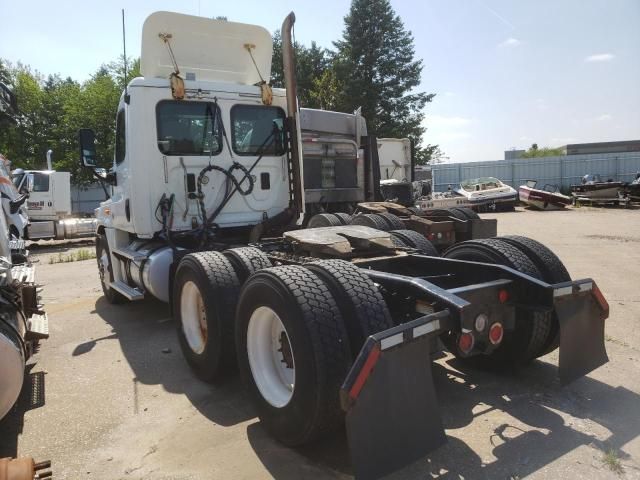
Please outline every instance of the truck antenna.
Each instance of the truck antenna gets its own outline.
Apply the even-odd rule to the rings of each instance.
[[[128,105],[130,98],[128,93],[127,78],[127,63],[126,46],[125,23],[125,13],[123,8],[122,10],[122,28],[123,46],[124,78],[124,87],[125,93],[124,100]]]

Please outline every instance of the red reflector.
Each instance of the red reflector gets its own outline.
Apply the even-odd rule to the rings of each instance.
[[[349,396],[352,400],[356,400],[367,379],[373,368],[377,362],[381,352],[379,347],[377,344],[370,352],[352,387],[349,392]]]
[[[434,234],[432,233],[431,233],[428,235],[428,239],[431,240],[435,239],[434,238]]]
[[[593,295],[595,296],[596,300],[603,311],[602,320],[608,318],[609,314],[609,305],[599,288],[594,283],[592,290]]]
[[[509,294],[507,290],[500,290],[499,293],[499,299],[500,303],[505,303],[507,302],[509,298]]]
[[[489,339],[492,344],[495,345],[499,344],[503,338],[504,331],[503,327],[501,323],[497,322],[492,325],[489,331]]]
[[[472,334],[468,333],[464,333],[459,336],[458,342],[458,346],[461,352],[466,354],[466,353],[470,352],[473,347],[474,343],[474,338]]]

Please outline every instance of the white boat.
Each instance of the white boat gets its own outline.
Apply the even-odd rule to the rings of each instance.
[[[510,210],[516,205],[518,197],[516,190],[494,177],[482,177],[461,182],[459,187],[453,191],[464,198],[473,206],[477,207],[481,210]]]
[[[536,180],[528,180],[526,185],[519,186],[519,200],[529,206],[536,209],[543,210],[558,210],[562,209],[566,206],[571,204],[571,197],[562,194],[559,190],[558,186],[546,184],[541,188],[536,188],[537,184]]]

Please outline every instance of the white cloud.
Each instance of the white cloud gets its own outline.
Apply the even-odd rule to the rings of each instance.
[[[511,37],[500,43],[498,46],[502,48],[513,48],[519,46],[521,43],[521,41],[515,38]]]
[[[612,119],[613,117],[612,115],[605,113],[607,114],[603,114],[597,117],[596,116],[596,120],[601,121],[608,121]]]
[[[466,126],[471,123],[472,120],[469,118],[453,116],[431,115],[426,117],[425,122],[428,127],[438,127],[451,128],[462,127]]]
[[[602,53],[598,54],[594,54],[586,57],[583,61],[591,63],[594,62],[607,62],[613,60],[615,57],[615,55],[611,53]]]
[[[449,91],[445,91],[442,95],[448,97],[452,97],[456,95],[454,92]]]

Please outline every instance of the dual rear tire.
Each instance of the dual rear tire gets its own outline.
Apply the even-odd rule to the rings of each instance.
[[[306,266],[287,266],[271,267],[263,253],[256,249],[242,248],[224,252],[204,252],[187,255],[181,260],[175,275],[173,306],[181,348],[188,363],[198,377],[204,381],[215,382],[223,378],[236,364],[264,427],[276,438],[288,446],[302,445],[340,427],[343,421],[338,392],[354,360],[368,336],[393,326],[391,316],[378,289],[362,270],[348,262],[337,260],[318,261]]]

